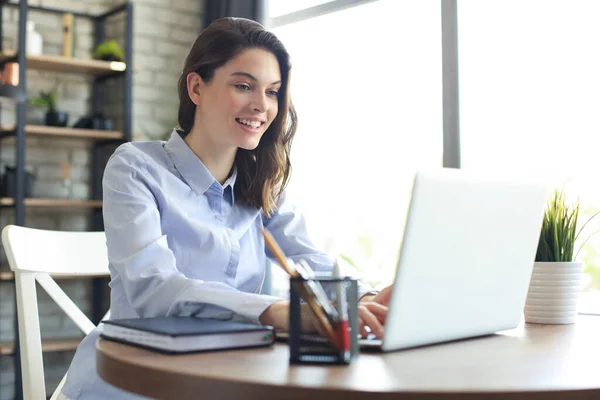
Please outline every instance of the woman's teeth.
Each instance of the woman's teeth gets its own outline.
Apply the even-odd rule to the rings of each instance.
[[[237,121],[238,122],[256,129],[257,128],[261,126],[261,122],[257,121],[251,121],[244,119],[236,119]]]

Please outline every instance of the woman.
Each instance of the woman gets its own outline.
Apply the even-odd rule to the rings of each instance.
[[[149,142],[127,143],[118,148],[109,161],[103,178],[104,218],[111,275],[111,318],[153,317],[169,315],[205,317],[249,321],[287,329],[289,308],[287,300],[260,294],[268,261],[261,229],[267,228],[291,260],[305,259],[314,270],[332,270],[333,262],[326,254],[315,249],[307,234],[304,220],[286,200],[285,189],[290,173],[289,151],[296,127],[296,116],[289,94],[289,57],[282,43],[258,23],[243,19],[226,18],[214,22],[198,37],[187,58],[179,83],[180,108],[178,117],[179,127],[167,142]],[[102,382],[95,372],[95,341],[98,336],[97,330],[83,341],[74,358],[63,393],[71,399],[137,398]],[[359,315],[362,333],[366,335],[368,329],[378,336],[382,334],[390,292],[389,286],[379,293],[370,293],[361,285]]]

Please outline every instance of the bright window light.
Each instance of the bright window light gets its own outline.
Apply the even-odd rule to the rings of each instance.
[[[292,81],[292,94],[299,116],[299,127],[292,151],[293,172],[289,192],[306,216],[317,243],[329,252],[342,255],[345,260],[356,265],[366,280],[375,285],[390,284],[394,274],[414,172],[421,167],[442,166],[442,94],[440,1],[417,1],[381,0],[273,29],[291,53],[293,66]]]
[[[600,208],[600,186],[598,182],[598,150],[600,146],[600,122],[598,115],[600,104],[600,53],[596,50],[600,33],[600,2],[593,0],[506,0],[500,1],[458,0],[459,33],[461,155],[463,167],[481,170],[521,171],[552,176],[560,188],[562,184],[574,201],[579,196],[582,202],[581,226],[589,216]],[[595,235],[582,250],[578,261],[586,261],[588,274],[584,286],[584,294],[580,312],[600,312],[600,235]],[[584,239],[600,227],[600,218],[587,226],[576,246],[581,245]]]

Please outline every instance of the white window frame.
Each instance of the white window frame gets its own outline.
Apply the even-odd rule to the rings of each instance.
[[[459,94],[458,78],[459,74],[458,57],[458,51],[457,0],[441,0],[442,60],[442,80],[443,102],[442,106],[443,120],[443,166],[450,168],[460,168],[461,164],[460,159]],[[335,0],[326,3],[268,19],[270,28],[275,28],[332,13],[373,2],[379,0]]]

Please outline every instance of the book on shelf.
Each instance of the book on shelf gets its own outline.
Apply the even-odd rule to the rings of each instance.
[[[183,353],[268,346],[274,343],[275,336],[273,327],[241,322],[236,322],[194,317],[158,317],[152,318],[115,319],[102,321],[104,326],[101,336],[106,339],[116,341],[166,353]]]

